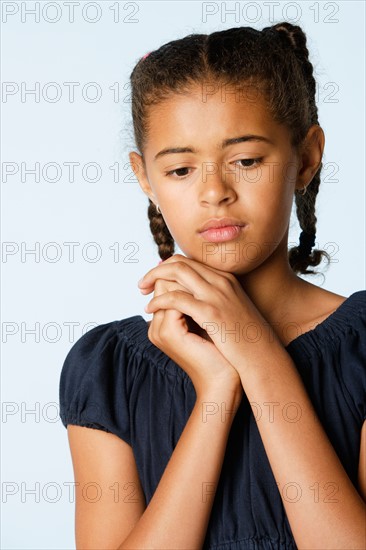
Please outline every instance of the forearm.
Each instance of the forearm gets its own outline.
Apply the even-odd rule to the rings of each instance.
[[[228,436],[239,403],[233,393],[214,390],[198,397],[190,416],[154,494],[145,511],[125,541],[120,545],[118,549],[170,549],[197,550],[201,548],[204,540],[225,453]]]
[[[257,424],[272,470],[277,483],[295,540],[299,548],[356,550],[365,548],[365,504],[346,473],[320,422],[305,389],[300,376],[291,358],[285,350],[274,343],[273,347],[258,360],[255,368],[242,370],[241,377],[243,386],[256,418]],[[258,405],[262,411],[262,415],[258,415]]]

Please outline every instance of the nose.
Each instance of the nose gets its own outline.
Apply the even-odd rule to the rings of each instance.
[[[213,205],[230,204],[236,200],[237,196],[235,191],[230,182],[230,178],[221,170],[219,165],[215,163],[208,163],[203,167],[199,189],[199,203],[204,206]]]

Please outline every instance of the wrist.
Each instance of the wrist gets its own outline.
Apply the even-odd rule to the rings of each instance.
[[[236,412],[240,405],[243,395],[243,388],[240,382],[231,386],[216,386],[208,387],[196,393],[196,400],[195,404],[196,406],[208,409],[210,408],[214,411],[229,410]]]
[[[281,365],[288,363],[290,357],[282,345],[276,341],[260,347],[248,349],[246,354],[243,353],[241,359],[233,364],[239,376],[241,385],[244,389],[247,383],[249,383],[255,380],[267,379],[277,368],[281,369]]]

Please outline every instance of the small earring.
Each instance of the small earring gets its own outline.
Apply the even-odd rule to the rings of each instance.
[[[302,192],[300,191],[299,190],[299,194],[303,196],[306,194],[307,190],[307,186],[306,186],[302,189]]]
[[[156,204],[156,209],[159,214],[161,214],[161,212],[158,204]]]

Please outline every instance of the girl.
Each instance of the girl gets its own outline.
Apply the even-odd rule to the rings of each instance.
[[[347,298],[321,288],[298,277],[330,256],[321,250],[313,250],[316,231],[315,201],[320,186],[324,135],[318,121],[313,72],[302,28],[283,22],[259,31],[245,26],[208,34],[194,34],[168,43],[141,58],[131,73],[133,125],[138,152],[130,152],[130,162],[149,203],[150,226],[163,262],[149,271],[138,284],[143,294],[154,293],[145,310],[153,315],[151,323],[139,315],[94,327],[75,343],[64,362],[60,383],[60,416],[68,432],[76,483],[76,548],[251,550],[258,549],[360,549],[365,547],[366,343],[366,290],[359,290]],[[287,250],[289,222],[294,196],[301,232],[299,246]],[[185,254],[174,255],[174,240]]]

